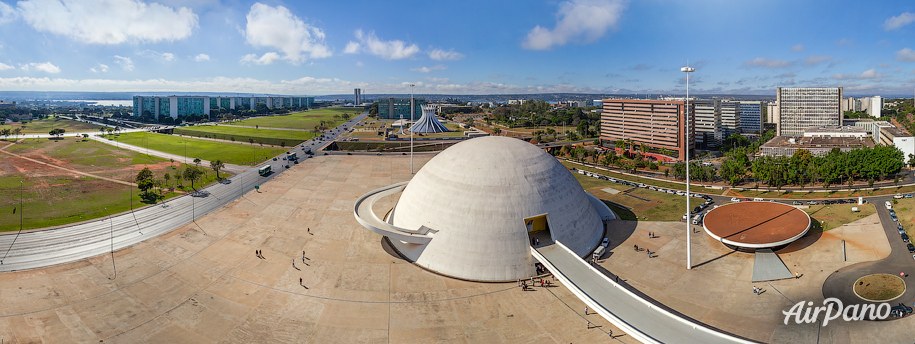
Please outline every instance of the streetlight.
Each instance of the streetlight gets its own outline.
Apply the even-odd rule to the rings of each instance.
[[[413,143],[414,137],[412,129],[412,124],[414,120],[414,90],[415,84],[411,83],[410,85],[411,89],[410,116],[411,123],[410,134],[410,169],[411,175],[414,174],[413,151]]]
[[[685,144],[686,178],[686,211],[687,217],[686,221],[687,261],[687,269],[691,269],[691,227],[690,216],[691,212],[690,203],[690,198],[689,159],[690,137],[690,123],[689,100],[689,74],[695,71],[694,67],[685,66],[680,69],[680,71],[686,73],[686,103],[684,112],[685,116],[685,127],[686,132],[684,136],[686,137]]]

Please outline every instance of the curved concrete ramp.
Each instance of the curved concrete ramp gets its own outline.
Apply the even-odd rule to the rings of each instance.
[[[372,207],[377,200],[402,191],[406,186],[408,182],[401,182],[373,190],[360,197],[354,204],[354,215],[357,221],[366,228],[376,233],[393,239],[415,244],[427,244],[432,238],[430,229],[424,226],[416,230],[397,227],[389,223],[382,220],[373,212]]]
[[[532,255],[553,273],[556,278],[589,307],[613,324],[634,338],[644,343],[753,343],[752,341],[719,331],[672,313],[666,309],[642,298],[616,283],[608,277],[588,264],[559,242],[537,248],[531,248]]]

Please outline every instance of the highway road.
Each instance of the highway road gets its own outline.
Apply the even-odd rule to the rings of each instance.
[[[169,232],[225,205],[273,178],[284,171],[287,161],[281,160],[282,155],[257,166],[271,165],[274,173],[265,177],[260,176],[254,167],[232,177],[227,184],[218,183],[201,190],[210,193],[205,197],[182,196],[157,205],[80,224],[50,229],[4,233],[0,237],[0,272],[33,269],[72,262],[122,249]],[[301,152],[310,149],[315,152],[325,147],[343,132],[342,127],[350,128],[366,117],[368,113],[364,113],[326,133],[323,141],[313,139],[293,148]],[[309,163],[310,159],[300,159],[301,164]]]

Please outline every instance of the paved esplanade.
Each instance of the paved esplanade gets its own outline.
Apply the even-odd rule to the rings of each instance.
[[[144,208],[132,213],[128,212],[115,216],[102,218],[81,224],[52,229],[23,232],[18,235],[14,231],[0,235],[0,257],[2,261],[0,272],[31,269],[66,263],[104,254],[136,244],[142,241],[171,231],[190,222],[204,214],[219,208],[238,198],[285,170],[285,161],[278,159],[278,161],[269,160],[256,166],[271,165],[274,173],[266,177],[259,176],[257,169],[253,168],[234,176],[229,184],[216,184],[204,189],[210,193],[208,197],[197,197],[183,196],[158,205]],[[311,140],[303,143],[303,147],[324,147],[325,143],[316,143]],[[363,114],[345,123],[348,127],[364,118],[367,114]],[[342,131],[336,130],[329,140],[333,140]],[[306,159],[301,162],[306,163],[310,160]]]
[[[637,340],[647,343],[753,343],[751,341],[719,331],[672,313],[661,307],[627,290],[591,266],[559,243],[531,249],[532,255],[545,266],[574,294],[593,310]]]

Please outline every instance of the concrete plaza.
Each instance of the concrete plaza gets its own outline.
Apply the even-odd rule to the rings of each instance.
[[[516,343],[520,342],[589,343],[634,341],[596,315],[583,316],[584,306],[563,287],[539,288],[525,292],[512,283],[472,283],[439,276],[402,260],[385,248],[381,237],[358,226],[352,214],[353,201],[367,190],[409,179],[409,156],[320,156],[302,163],[231,204],[173,232],[114,253],[56,267],[0,274],[0,336],[4,343],[36,342],[195,343],[221,342],[408,343],[456,342],[479,343]],[[394,202],[378,205],[376,211],[386,211]],[[431,156],[417,156],[417,167]],[[256,258],[254,250],[262,250],[265,259]]]

